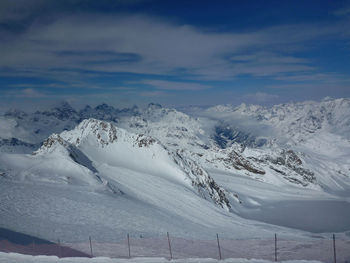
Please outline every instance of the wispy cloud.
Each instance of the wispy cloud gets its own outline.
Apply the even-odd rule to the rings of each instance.
[[[183,91],[188,91],[192,90],[193,91],[204,90],[212,88],[211,86],[190,82],[169,81],[159,80],[144,80],[140,82],[140,83],[149,85],[156,89],[164,90]]]
[[[246,94],[242,99],[251,103],[261,104],[265,104],[271,102],[276,101],[276,100],[279,96],[274,94],[270,94],[262,92],[256,92],[258,93],[254,93]]]
[[[281,84],[269,85],[263,86],[267,89],[295,89],[308,88],[313,87],[309,84],[299,83],[295,84]]]
[[[156,16],[157,12],[135,13],[138,9],[128,8],[139,1],[107,0],[96,1],[92,0],[32,0],[30,5],[24,0],[13,1],[3,0],[0,4],[0,76],[9,79],[7,87],[1,89],[1,95],[5,94],[4,89],[13,90],[9,96],[33,97],[44,95],[50,97],[68,96],[98,98],[118,100],[118,96],[125,101],[128,96],[136,100],[145,101],[152,97],[171,103],[217,103],[244,100],[256,103],[268,103],[283,97],[283,91],[288,96],[297,89],[303,94],[306,89],[310,93],[320,87],[331,90],[341,90],[340,94],[348,94],[349,78],[346,74],[348,47],[346,43],[350,41],[350,33],[349,7],[344,7],[330,14],[331,19],[318,19],[308,22],[281,24],[281,20],[252,27],[243,27],[237,30],[229,24],[224,27],[209,24],[210,28],[205,28],[198,23],[194,25],[187,24],[181,15],[175,14],[173,18]],[[195,98],[176,96],[185,92],[196,94]],[[331,57],[333,44],[336,44],[335,57]],[[330,52],[321,55],[323,48]],[[112,4],[115,9],[106,11]],[[121,11],[118,7],[129,6]],[[328,59],[332,62],[330,66],[326,63]]]
[[[30,88],[25,88],[27,89],[23,89],[21,92],[24,97],[29,97],[33,98],[34,97],[36,98],[46,96],[42,93],[41,93],[34,89]]]
[[[45,72],[48,76],[60,73],[51,69],[59,68],[96,72],[126,72],[139,74],[168,75],[183,75],[206,79],[226,79],[242,74],[248,74],[260,76],[274,76],[282,72],[312,71],[316,68],[307,60],[290,55],[290,50],[303,49],[306,42],[325,36],[334,36],[341,37],[342,28],[332,25],[320,26],[316,24],[290,25],[271,27],[248,33],[223,33],[207,32],[193,26],[170,23],[164,20],[140,15],[104,16],[89,14],[84,15],[60,17],[49,23],[33,23],[27,31],[14,37],[1,42],[2,58],[0,62],[0,67],[5,67],[18,72]]]
[[[350,16],[350,6],[346,6],[346,7],[339,9],[333,12],[334,15],[339,16]]]
[[[22,89],[16,89],[3,92],[2,96],[5,98],[9,99],[10,98],[28,98],[33,99],[44,98],[48,97],[48,95],[33,88],[24,88]]]
[[[160,97],[169,96],[171,95],[163,91],[143,91],[145,92],[141,92],[140,95],[144,97],[152,97],[150,98],[156,97]]]

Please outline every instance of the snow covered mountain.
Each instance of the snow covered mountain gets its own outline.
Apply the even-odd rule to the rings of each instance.
[[[110,227],[117,231],[141,232],[148,235],[156,233],[161,229],[171,229],[182,236],[194,229],[199,233],[204,231],[210,224],[213,229],[217,227],[234,226],[232,219],[234,215],[228,216],[230,205],[222,188],[218,186],[205,170],[193,161],[185,159],[179,152],[171,152],[156,139],[143,135],[130,133],[107,122],[94,119],[88,119],[81,122],[75,129],[50,136],[39,149],[31,154],[2,154],[0,158],[1,176],[1,200],[11,200],[11,206],[5,201],[1,206],[2,226],[9,228],[15,227],[24,232],[33,231],[38,235],[53,239],[55,234],[49,231],[54,224],[56,230],[64,225],[81,232],[102,216],[104,222],[99,222],[100,227],[93,227],[94,236],[99,237],[109,236]],[[71,232],[65,228],[61,234],[66,240],[72,240]],[[92,210],[86,211],[80,204],[82,198],[88,202]],[[91,213],[82,221],[76,219],[86,212]],[[20,215],[26,213],[26,224],[22,224]],[[65,212],[61,216],[56,214],[54,208]],[[104,218],[106,213],[112,215],[113,221]],[[96,199],[105,201],[95,206]],[[41,219],[40,224],[36,220]],[[76,240],[82,237],[78,235]]]
[[[343,183],[339,184],[335,181],[348,178],[350,169],[349,162],[350,136],[350,99],[338,99],[334,100],[326,99],[320,102],[308,102],[277,105],[270,108],[259,106],[243,104],[237,107],[227,106],[218,106],[207,109],[205,115],[209,117],[227,121],[227,128],[231,133],[238,130],[246,133],[246,142],[239,142],[244,145],[251,146],[247,153],[254,160],[264,163],[268,162],[271,169],[285,176],[285,167],[290,168],[305,180],[299,180],[301,184],[316,183],[323,188],[338,185],[337,189],[343,189]],[[251,138],[259,138],[263,138],[265,143],[258,146],[250,144]],[[226,140],[229,144],[238,141],[235,137],[226,136]],[[292,165],[287,159],[294,160]],[[242,121],[241,126],[236,125]],[[290,179],[295,180],[296,177]]]
[[[18,220],[23,209],[35,231],[39,231],[42,237],[50,239],[56,237],[49,229],[50,223],[58,227],[62,225],[84,232],[87,226],[105,220],[100,227],[93,227],[94,235],[109,236],[108,229],[119,232],[132,231],[152,234],[159,233],[159,229],[153,226],[154,219],[162,230],[171,230],[182,237],[189,233],[205,236],[227,228],[244,237],[258,233],[268,233],[277,229],[262,222],[315,232],[350,231],[348,220],[350,203],[350,99],[326,100],[319,102],[307,102],[278,105],[269,108],[253,105],[241,105],[237,107],[221,105],[206,109],[193,110],[191,115],[172,109],[164,108],[157,104],[150,104],[145,110],[136,107],[120,110],[102,103],[94,108],[87,106],[78,112],[65,102],[47,111],[28,114],[17,110],[9,111],[0,117],[0,185],[4,202],[0,216],[4,219],[1,226],[32,233]],[[42,198],[51,195],[48,201],[49,218],[45,220]],[[84,199],[95,212],[91,214],[79,205]],[[56,218],[55,210],[70,214],[67,218]],[[114,218],[120,216],[116,223],[97,213],[107,214]],[[307,220],[303,216],[305,209],[313,212]],[[24,201],[25,195],[39,203]],[[68,239],[72,238],[66,229],[62,234]],[[280,230],[290,234],[301,234],[297,231]],[[37,217],[44,228],[39,229],[36,221]],[[25,205],[32,208],[34,214],[26,210]],[[328,214],[329,209],[333,209],[334,218]],[[71,219],[82,221],[72,225]],[[285,206],[290,207],[286,218]],[[67,204],[69,208],[64,208],[59,202]],[[11,200],[9,192],[16,193]],[[10,201],[15,204],[13,208],[9,208]]]
[[[92,118],[109,121],[117,123],[119,118],[123,116],[132,116],[138,114],[138,108],[134,107],[130,109],[125,109],[119,110],[105,104],[98,105],[94,108],[87,106],[79,111],[77,111],[66,102],[62,102],[52,108],[44,111],[37,111],[33,113],[28,113],[18,110],[9,110],[2,116],[0,116],[0,152],[30,153],[36,148],[48,137],[54,133],[59,133],[65,130],[71,130],[83,120],[85,119]],[[8,147],[10,146],[18,146],[16,147]]]
[[[230,206],[223,192],[203,169],[194,162],[185,159],[178,153],[174,154],[170,152],[158,141],[150,137],[139,134],[131,134],[124,130],[116,127],[110,123],[93,119],[88,119],[83,121],[73,130],[64,132],[59,135],[55,134],[49,137],[43,144],[41,148],[32,155],[45,156],[56,155],[53,159],[58,159],[57,154],[67,156],[77,163],[84,166],[94,173],[97,178],[104,182],[113,189],[117,189],[108,179],[104,180],[103,176],[99,175],[98,169],[101,169],[101,164],[111,167],[121,167],[142,173],[163,176],[171,180],[184,182],[189,187],[194,187],[203,198],[210,199],[216,204],[228,210]],[[99,164],[99,168],[95,168],[93,164]]]
[[[286,138],[296,144],[307,140],[320,134],[326,132],[342,136],[346,139],[350,139],[350,117],[349,113],[350,105],[350,99],[337,99],[333,100],[327,98],[320,102],[307,101],[305,102],[276,105],[270,108],[254,105],[250,105],[242,104],[238,107],[234,107],[229,105],[221,105],[210,108],[205,111],[209,115],[218,116],[222,117],[227,116],[232,119],[236,117],[238,119],[247,118],[263,125],[271,126],[278,132],[278,136]]]
[[[275,127],[268,123],[262,122],[261,118],[253,123],[254,120],[246,120],[243,124],[239,121],[246,116],[237,117],[243,106],[237,108],[225,107],[220,106],[206,110],[205,114],[201,114],[198,119],[172,109],[151,106],[139,115],[120,120],[119,124],[127,130],[143,133],[158,139],[174,151],[181,151],[187,158],[192,159],[207,169],[216,168],[255,178],[261,181],[276,183],[282,179],[286,182],[312,188],[325,187],[330,183],[326,180],[323,186],[322,184],[324,178],[316,173],[313,164],[316,160],[309,159],[314,157],[311,153],[314,149],[304,148],[299,144],[293,143],[285,138],[280,137],[284,130],[284,126],[279,124]],[[340,168],[341,173],[347,174],[349,161],[341,160],[344,167]],[[303,146],[307,145],[306,140],[311,146],[315,138],[304,136]],[[345,141],[346,144],[337,145],[346,148],[349,143]],[[254,114],[246,112],[247,118]],[[339,135],[332,136],[328,134],[329,139]],[[272,133],[267,135],[266,130]],[[261,128],[266,129],[260,132]],[[256,111],[256,107],[251,107]]]

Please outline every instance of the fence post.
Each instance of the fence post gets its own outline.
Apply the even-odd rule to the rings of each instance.
[[[91,257],[92,259],[93,257],[93,252],[92,245],[91,236],[89,236],[90,249]]]
[[[277,262],[277,235],[275,232],[275,262]]]
[[[333,245],[334,259],[334,263],[336,263],[336,249],[335,238],[335,234],[333,234]]]
[[[172,259],[173,258],[172,253],[171,245],[170,241],[169,232],[167,232],[168,245],[169,247],[170,259]]]
[[[36,252],[35,249],[36,251],[35,246],[35,241],[36,240],[32,239],[32,251],[34,256]]]
[[[60,239],[58,239],[59,253],[59,257],[62,258],[62,249]]]
[[[129,233],[127,235],[128,252],[128,257],[131,258],[130,246],[130,242]]]
[[[219,254],[219,258],[221,261],[222,258],[220,245],[219,238],[218,234],[216,234],[217,240],[218,250]]]

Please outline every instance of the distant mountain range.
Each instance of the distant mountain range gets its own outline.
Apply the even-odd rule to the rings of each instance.
[[[326,99],[320,102],[310,101],[277,105],[269,108],[256,105],[222,105],[206,108],[191,108],[191,115],[156,104],[150,104],[144,109],[134,107],[120,110],[106,104],[99,105],[94,108],[88,106],[78,111],[65,102],[45,111],[30,113],[17,110],[10,110],[0,117],[0,177],[4,198],[15,195],[11,200],[15,208],[0,209],[3,220],[0,226],[49,239],[55,238],[48,225],[73,225],[80,231],[97,220],[120,213],[120,218],[115,222],[107,220],[92,231],[107,235],[108,229],[139,232],[143,229],[150,234],[157,234],[157,228],[148,224],[155,219],[162,229],[171,229],[181,237],[192,231],[199,236],[222,229],[231,229],[243,236],[261,231],[277,231],[264,223],[251,223],[247,218],[283,226],[318,232],[335,231],[329,224],[333,219],[326,222],[315,222],[314,226],[298,227],[279,211],[278,202],[313,201],[337,201],[350,208],[350,99],[335,99]],[[275,217],[262,219],[262,212],[270,206],[276,207]],[[30,227],[25,224],[22,213],[26,205],[32,210],[25,215],[30,217]],[[350,223],[345,220],[337,226],[343,232],[350,231]],[[303,214],[297,215],[300,207],[290,210],[291,215],[302,220]],[[89,214],[82,203],[85,197],[88,201],[88,206],[96,212]],[[49,208],[43,209],[42,197],[48,195]],[[59,202],[66,198],[70,199],[67,210]],[[342,207],[339,212],[340,221],[347,216]],[[62,232],[66,239],[74,239],[67,230]],[[67,213],[66,217],[58,219],[56,213]],[[40,218],[42,229],[35,222],[35,218]],[[97,200],[104,200],[105,204],[99,207]],[[77,220],[83,213],[86,217],[81,221]],[[181,230],[179,221],[187,225]],[[295,235],[293,231],[282,230]],[[107,214],[98,215],[96,211]],[[37,200],[33,204],[29,200]],[[24,184],[27,190],[23,191]]]

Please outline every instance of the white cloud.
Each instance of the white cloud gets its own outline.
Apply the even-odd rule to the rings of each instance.
[[[171,81],[157,80],[144,80],[139,83],[150,85],[154,88],[162,90],[175,90],[179,91],[190,90],[196,91],[200,90],[204,90],[212,88],[211,86],[196,83],[188,82]]]
[[[205,32],[198,28],[192,26],[175,24],[159,19],[143,16],[110,16],[86,15],[61,17],[48,24],[34,23],[25,33],[1,42],[2,58],[0,62],[0,67],[5,67],[14,71],[37,75],[56,76],[60,78],[68,72],[68,77],[76,78],[80,76],[79,70],[109,72],[125,72],[141,74],[168,75],[185,75],[194,79],[229,79],[241,74],[249,74],[257,76],[275,76],[281,73],[291,73],[316,70],[309,61],[290,55],[291,50],[303,49],[305,42],[324,36],[340,36],[343,28],[332,25],[289,25],[273,27],[248,33],[225,33]],[[66,72],[55,71],[51,69],[65,69]]]

